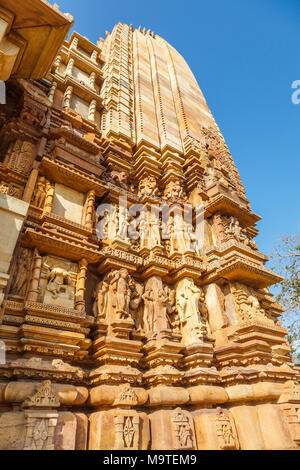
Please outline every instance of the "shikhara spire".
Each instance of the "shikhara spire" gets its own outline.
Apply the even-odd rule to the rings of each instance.
[[[282,279],[264,267],[267,257],[260,253],[254,239],[260,217],[252,211],[235,164],[193,74],[181,55],[155,32],[119,23],[95,44],[76,32],[58,48],[52,66],[33,81],[12,72],[7,83],[7,105],[0,110],[0,216],[0,238],[1,294],[0,339],[5,349],[5,364],[0,364],[0,404],[0,448],[37,449],[193,450],[200,449],[298,449],[300,442],[299,370],[292,364],[285,331],[278,320],[283,310],[275,301],[267,288]],[[51,8],[44,2],[29,0],[43,8]]]

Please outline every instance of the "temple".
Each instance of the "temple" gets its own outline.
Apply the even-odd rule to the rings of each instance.
[[[268,288],[282,279],[264,266],[268,258],[260,253],[254,240],[260,218],[251,208],[234,161],[193,74],[182,56],[157,33],[119,23],[95,44],[74,31],[66,41],[73,18],[43,0],[28,0],[26,9],[11,0],[0,0],[0,79],[5,82],[6,104],[0,105],[0,449],[77,450],[195,450],[300,449],[300,400],[299,369],[292,363],[286,329],[278,321],[284,310],[274,300]]]

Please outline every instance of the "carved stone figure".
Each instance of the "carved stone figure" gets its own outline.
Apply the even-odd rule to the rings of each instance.
[[[167,290],[163,288],[162,280],[158,277],[154,276],[147,281],[145,287],[145,292],[142,297],[144,301],[144,328],[146,335],[150,338],[155,338],[165,331],[170,331],[170,322],[168,316],[168,311],[170,307],[168,306],[169,298],[169,294]]]
[[[247,321],[256,319],[260,319],[264,321],[271,321],[266,317],[264,309],[261,307],[259,302],[252,289],[240,283],[236,282],[237,283],[232,283],[232,289],[238,313],[240,317],[241,321]]]
[[[161,246],[160,224],[160,221],[158,212],[153,210],[153,208],[152,207],[150,218],[150,244],[149,249],[153,248],[157,246]]]
[[[182,336],[184,344],[191,344],[194,342],[202,341],[206,333],[206,327],[201,317],[199,306],[200,299],[203,298],[201,289],[197,287],[192,279],[188,278],[184,278],[177,284],[176,297],[177,307],[179,315],[181,327]]]
[[[45,177],[42,176],[38,178],[35,190],[33,199],[33,203],[36,207],[43,208],[44,206],[45,201],[46,197],[46,189],[48,181]]]
[[[147,196],[151,195],[152,196],[157,196],[159,192],[157,187],[157,183],[155,177],[153,176],[149,176],[140,180],[138,188],[138,197]]]
[[[125,172],[113,170],[109,172],[105,172],[101,177],[102,180],[109,183],[113,184],[126,190],[128,190],[129,187],[127,179],[127,176]]]
[[[167,185],[165,189],[163,199],[169,202],[174,203],[179,202],[183,202],[186,200],[186,196],[179,180],[175,181],[170,181]]]
[[[105,319],[105,315],[107,311],[107,303],[108,299],[107,296],[109,288],[109,287],[108,283],[103,280],[98,283],[95,290],[93,295],[94,299],[92,310],[95,317],[95,318],[100,319]]]
[[[106,275],[103,280],[98,284],[94,295],[95,299],[93,307],[93,312],[100,316],[100,318],[106,319],[110,325],[114,320],[125,319],[132,319],[132,310],[137,310],[139,306],[141,298],[141,293],[139,288],[133,279],[129,274],[127,269],[122,268],[119,270],[115,270]]]
[[[195,449],[195,438],[192,419],[188,416],[189,415],[178,407],[172,414],[171,423],[172,421],[172,430],[174,437],[174,448],[180,450],[180,449],[185,450],[190,450]]]
[[[237,218],[233,216],[229,217],[227,216],[223,216],[224,226],[224,232],[226,237],[226,241],[233,238],[239,242],[244,244],[255,250],[258,249],[256,244],[246,229],[242,229],[239,222]]]
[[[227,450],[233,450],[237,449],[236,440],[236,436],[233,430],[233,424],[228,413],[229,412],[225,412],[220,408],[218,408],[218,412],[215,419],[217,435],[220,449]]]
[[[32,259],[32,251],[28,249],[21,248],[17,261],[17,263],[11,289],[11,293],[24,298],[26,296],[30,275]]]
[[[129,224],[128,219],[128,213],[127,208],[121,205],[119,207],[117,218],[118,223],[117,227],[117,238],[121,239],[122,240],[127,240],[128,238],[128,228]]]
[[[42,270],[39,283],[39,291],[40,299],[45,303],[66,306],[64,307],[74,308],[75,298],[75,288],[77,279],[78,265],[59,258],[53,257],[44,257],[42,265]]]

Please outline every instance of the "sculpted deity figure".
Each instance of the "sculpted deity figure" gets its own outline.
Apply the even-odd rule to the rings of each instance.
[[[156,246],[161,246],[160,224],[160,222],[159,215],[152,207],[151,211],[150,220],[150,249]]]
[[[93,295],[94,300],[93,305],[93,313],[96,318],[105,320],[110,324],[116,320],[133,318],[137,324],[141,323],[139,310],[142,298],[143,286],[135,282],[128,272],[127,268],[122,268],[119,270],[114,270],[107,274],[97,285]]]
[[[256,250],[258,249],[256,244],[249,234],[246,229],[242,229],[239,222],[237,218],[233,216],[229,217],[224,217],[225,227],[224,226],[224,231],[225,235],[229,238],[233,237],[234,238],[239,242],[243,243],[253,249]]]
[[[200,299],[203,299],[203,295],[202,290],[195,285],[193,279],[185,278],[178,282],[176,294],[177,307],[179,315],[183,340],[184,344],[190,344],[193,342],[197,342],[201,341],[206,333],[206,327],[201,317],[201,313],[199,309]]]
[[[148,211],[146,210],[142,210],[139,217],[139,225],[140,245],[140,249],[147,248],[149,247],[149,232],[148,215]]]
[[[12,294],[17,295],[21,297],[25,297],[27,290],[31,265],[32,257],[32,253],[30,250],[22,248],[18,257],[17,262],[15,273],[12,284],[12,288],[11,290]]]
[[[155,276],[147,281],[145,288],[145,291],[142,297],[144,301],[144,329],[146,334],[149,338],[153,339],[160,335],[162,332],[170,330],[170,322],[168,316],[170,310],[169,301],[169,294],[167,289],[163,287],[161,279]]]
[[[134,320],[137,331],[141,332],[142,331],[143,321],[143,313],[142,298],[144,290],[144,285],[132,280],[130,284],[131,293],[130,308],[130,313],[132,317]]]
[[[116,311],[120,318],[129,318],[129,306],[131,293],[130,290],[130,283],[131,279],[130,278],[127,270],[123,268],[119,271],[116,272],[113,278],[110,283],[113,288],[116,295]]]
[[[259,301],[251,289],[249,289],[245,286],[239,283],[234,283],[232,286],[235,302],[236,302],[239,315],[242,321],[247,321],[256,319],[260,319],[266,321],[266,317],[264,309],[260,305]]]
[[[114,206],[111,206],[110,210],[105,210],[103,216],[103,218],[101,222],[102,232],[101,236],[105,239],[112,241],[117,237],[117,227],[118,221],[117,210],[116,205],[112,205]]]
[[[120,204],[117,218],[118,224],[117,237],[122,240],[127,240],[128,238],[128,225],[129,227],[128,218],[128,214],[127,207],[121,206]]]
[[[138,197],[141,197],[145,195],[150,195],[154,196],[158,195],[158,191],[157,184],[155,177],[151,176],[148,176],[140,180],[138,190]]]
[[[109,288],[109,284],[104,280],[98,283],[95,290],[93,295],[94,299],[92,310],[95,317],[95,318],[100,319],[105,319],[106,317],[108,305],[108,300],[107,295]]]
[[[165,189],[163,199],[170,202],[182,202],[186,200],[186,196],[179,180],[175,180],[177,181],[170,181],[167,185]]]
[[[42,177],[39,177],[37,182],[33,200],[33,203],[36,207],[43,208],[45,202],[47,181],[45,177],[41,176]]]

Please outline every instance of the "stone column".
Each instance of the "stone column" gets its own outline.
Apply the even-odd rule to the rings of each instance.
[[[88,119],[93,122],[95,121],[96,106],[97,104],[96,100],[92,100],[89,107]]]
[[[79,272],[77,277],[76,290],[75,299],[76,297],[75,305],[75,309],[81,311],[85,311],[85,304],[84,295],[86,288],[85,290],[86,275],[88,263],[85,259],[82,259],[79,263]]]
[[[23,201],[30,203],[31,201],[34,190],[38,176],[39,170],[38,172],[38,168],[33,168],[27,181],[24,192],[23,197]]]
[[[95,87],[96,73],[94,72],[93,71],[90,75],[89,80],[89,84],[91,88],[95,89]]]
[[[79,39],[75,37],[72,42],[70,48],[73,49],[77,49],[79,41]]]
[[[37,302],[39,290],[38,289],[41,271],[42,263],[42,258],[39,253],[37,249],[35,249],[34,256],[32,275],[30,283],[29,288],[27,299],[27,301],[30,301]]]
[[[49,92],[48,97],[50,102],[53,103],[54,97],[55,92],[57,87],[57,82],[53,82]]]
[[[43,214],[48,213],[49,215],[52,211],[52,208],[54,196],[55,189],[53,185],[52,186],[50,182],[47,182],[46,189],[46,196],[44,206]]]
[[[58,55],[55,60],[54,63],[55,69],[55,73],[59,73],[58,72],[61,62],[61,57],[62,56]]]
[[[63,104],[63,108],[69,108],[71,103],[71,98],[73,90],[73,88],[72,86],[68,86],[65,92],[64,97]]]
[[[93,227],[93,218],[94,210],[95,196],[95,192],[96,191],[92,190],[88,193],[86,202],[85,219],[85,225],[88,229],[92,229]]]
[[[91,56],[91,61],[92,59],[95,63],[97,61],[98,51],[96,50],[94,50]]]
[[[70,58],[66,69],[66,75],[71,75],[73,74],[74,60],[73,58]]]
[[[209,321],[212,332],[228,326],[228,321],[224,309],[224,295],[220,287],[216,283],[212,283],[207,286],[206,291],[206,302],[209,314]]]

